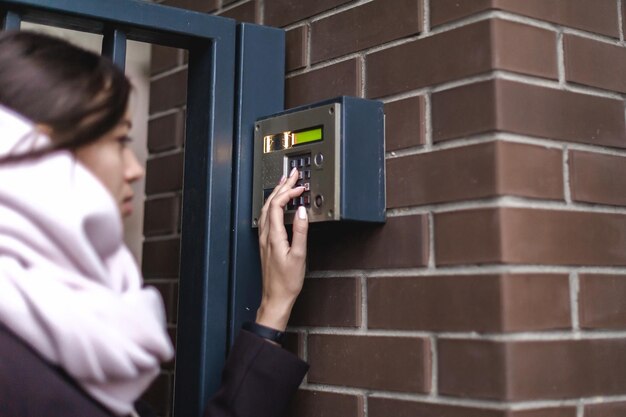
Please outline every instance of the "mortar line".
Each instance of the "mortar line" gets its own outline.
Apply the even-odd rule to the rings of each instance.
[[[435,251],[435,243],[434,238],[435,240],[434,223],[434,216],[432,212],[427,213],[428,219],[428,224],[429,246],[429,251],[428,262],[427,267],[431,269],[436,268]]]
[[[523,144],[539,146],[549,149],[555,149],[562,150],[564,146],[567,146],[569,151],[574,150],[592,152],[605,155],[609,155],[622,157],[626,157],[626,149],[609,148],[599,145],[571,142],[560,139],[549,139],[504,132],[491,132],[486,134],[480,133],[475,135],[452,139],[447,140],[434,144],[432,150],[433,152],[441,150],[453,149],[492,141],[500,141]],[[387,154],[387,157],[400,157],[421,154],[426,152],[422,144],[414,147],[394,151]]]
[[[359,59],[361,67],[361,71],[360,78],[361,76],[360,85],[360,96],[363,98],[367,97],[366,96],[366,75],[367,77],[366,70],[366,59],[364,54],[362,54]]]
[[[338,15],[339,14],[358,7],[364,4],[371,2],[375,0],[360,0],[341,5],[334,8],[320,13],[315,15],[308,18],[310,21],[312,23],[334,15]]]
[[[561,400],[557,399],[553,400],[545,400],[513,401],[501,400],[503,401],[465,398],[446,396],[441,396],[433,397],[427,394],[407,393],[391,391],[377,390],[368,391],[361,388],[351,388],[326,384],[310,383],[303,387],[308,390],[333,393],[352,395],[375,398],[390,399],[418,402],[433,404],[448,405],[498,410],[505,410],[518,411],[545,408],[554,408],[566,406],[576,406],[580,403],[585,404],[593,404],[598,403],[598,397],[587,397]],[[614,403],[626,400],[626,396],[614,396],[602,397],[602,403]]]
[[[558,76],[559,84],[563,87],[565,87],[566,80],[565,73],[565,68],[564,45],[564,40],[563,31],[559,31],[557,34],[557,58]]]
[[[576,332],[580,331],[579,300],[579,277],[577,272],[574,271],[569,274],[570,300],[571,319],[572,329]]]
[[[562,160],[563,170],[563,178],[564,196],[566,205],[572,205],[571,190],[570,181],[569,158],[569,150],[567,144],[563,148],[563,156]]]
[[[258,0],[259,2],[259,13],[258,17],[259,21],[259,24],[264,25],[265,19],[265,0]]]
[[[579,417],[584,417],[584,406],[582,400],[579,400],[579,402],[576,406],[576,416]]]
[[[306,22],[306,29],[305,34],[306,38],[305,65],[305,70],[311,68],[311,42],[312,44],[311,38],[312,40],[311,27],[310,22]],[[287,74],[288,78],[289,74]]]
[[[157,152],[148,154],[146,161],[146,163],[155,159],[160,159],[158,158],[165,157],[179,154],[183,151],[183,147],[178,148],[170,149],[156,153]]]
[[[317,271],[309,274],[306,279],[329,279],[343,277],[347,275],[362,275],[368,278],[380,278],[385,279],[431,277],[440,276],[450,276],[459,277],[476,275],[505,274],[558,274],[567,275],[573,271],[580,273],[607,275],[626,275],[626,267],[614,267],[551,265],[510,265],[505,264],[485,265],[473,265],[464,264],[453,266],[441,266],[435,269],[424,268],[382,269],[360,270],[354,269]]]
[[[185,106],[180,107],[170,108],[169,109],[152,113],[148,115],[148,121],[152,121],[156,119],[180,112]]]
[[[437,333],[437,340],[467,340],[506,343],[527,342],[576,342],[596,340],[602,340],[606,341],[617,340],[622,341],[626,339],[626,331],[588,330],[574,331],[568,330],[552,329],[550,330],[503,333],[480,333],[476,331],[441,332]],[[433,336],[432,330],[393,330],[371,329],[364,331],[355,328],[323,327],[312,327],[292,326],[290,330],[307,331],[309,335],[328,336],[388,337],[395,338],[418,338],[428,340]]]
[[[430,20],[430,0],[422,0],[423,25],[422,32],[422,33],[426,34],[430,33],[431,29]]]
[[[223,5],[223,0],[219,11],[220,14],[224,12],[226,12],[235,8],[248,2],[248,0],[239,0],[227,5]]]
[[[424,128],[425,138],[423,147],[425,151],[430,151],[433,146],[433,139],[432,116],[432,110],[431,91],[426,89],[424,96],[423,103],[424,101]]]
[[[624,7],[623,1],[619,0],[615,0],[617,1],[618,20],[618,24],[620,36],[620,40],[623,41],[625,40],[624,31],[623,11],[623,7]]]
[[[481,198],[456,202],[448,202],[418,205],[399,208],[388,209],[387,213],[387,217],[401,217],[417,215],[426,215],[431,211],[436,214],[446,213],[460,210],[483,209],[512,208],[549,210],[564,212],[582,212],[600,214],[611,214],[626,215],[626,207],[619,207],[615,206],[574,202],[567,204],[564,200],[559,201],[536,199],[518,196],[495,196],[487,198]]]
[[[302,336],[303,342],[302,351],[303,361],[308,363],[309,362],[308,357],[308,342],[309,334],[308,330],[306,330],[302,332]],[[307,372],[303,381],[304,385],[308,383],[308,372]]]
[[[431,361],[431,386],[430,395],[433,397],[437,397],[439,393],[438,392],[438,363],[437,340],[437,334],[432,334],[429,339],[430,339]]]
[[[589,86],[576,85],[567,83],[561,84],[557,81],[532,76],[528,75],[515,73],[504,70],[497,69],[493,71],[496,79],[507,80],[547,88],[564,91],[572,92],[580,94],[600,97],[608,99],[619,100],[623,100],[624,94],[619,93],[609,90],[605,90]]]
[[[181,196],[182,192],[182,190],[178,191],[171,191],[154,194],[146,195],[145,200],[145,202],[148,202],[154,200],[165,198],[177,197]]]
[[[156,74],[150,76],[149,80],[150,82],[154,82],[173,74],[184,71],[188,68],[188,64],[182,64],[175,67]]]
[[[367,277],[364,275],[360,275],[361,307],[360,305],[361,313],[361,321],[360,326],[365,332],[368,328],[368,306],[367,301],[368,303],[367,288]]]

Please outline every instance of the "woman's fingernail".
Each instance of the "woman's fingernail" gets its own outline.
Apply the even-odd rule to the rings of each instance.
[[[304,206],[299,206],[297,210],[297,214],[298,216],[301,220],[305,220],[307,216],[306,210]]]
[[[297,171],[297,169],[295,166],[291,171],[289,175],[290,177],[294,175],[294,173],[298,172]]]
[[[279,184],[283,184],[285,182],[286,178],[287,177],[283,175],[280,180],[279,183]]]

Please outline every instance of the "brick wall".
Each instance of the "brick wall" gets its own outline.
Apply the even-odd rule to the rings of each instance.
[[[268,0],[234,1],[169,0],[164,3],[287,29],[286,102],[289,107],[344,94],[384,100],[386,113],[388,222],[382,227],[346,225],[310,230],[309,274],[292,318],[287,347],[309,361],[312,367],[293,405],[292,417],[407,417],[412,416],[479,417],[608,417],[626,415],[626,85],[625,0]],[[180,194],[180,177],[185,70],[182,52],[155,47],[153,61],[150,148],[152,155],[148,165],[144,273],[162,290],[170,307],[170,323],[174,327]],[[172,368],[168,368],[149,396],[167,411]]]

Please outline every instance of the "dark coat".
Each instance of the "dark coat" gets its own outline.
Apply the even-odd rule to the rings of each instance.
[[[278,417],[283,415],[290,399],[297,389],[309,366],[290,353],[249,332],[241,331],[226,362],[219,391],[208,403],[204,417]],[[84,392],[77,384],[62,371],[50,365],[7,329],[0,325],[0,417],[111,417],[112,415]]]

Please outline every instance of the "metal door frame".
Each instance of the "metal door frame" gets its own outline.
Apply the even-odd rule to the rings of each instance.
[[[256,236],[250,225],[252,166],[252,143],[254,120],[283,109],[284,83],[284,31],[250,24],[237,25],[234,20],[137,0],[0,0],[0,9],[3,13],[3,30],[19,29],[21,22],[25,21],[103,35],[102,52],[124,69],[127,39],[189,49],[187,111],[185,149],[177,342],[174,401],[174,416],[200,416],[210,395],[217,390],[226,353],[242,321],[253,319],[260,295],[260,269]]]

